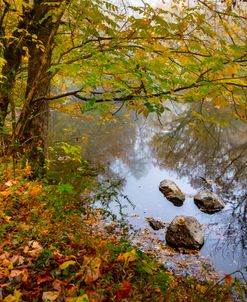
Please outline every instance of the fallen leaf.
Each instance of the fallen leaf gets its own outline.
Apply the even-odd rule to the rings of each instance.
[[[55,280],[54,280],[52,284],[54,289],[58,291],[59,292],[61,292],[63,288],[63,287],[67,285],[67,282],[66,281],[62,281],[57,279]]]
[[[28,246],[27,245],[24,249],[24,253],[28,254],[33,257],[37,257],[42,253],[43,249],[41,245],[36,241],[29,241]]]
[[[132,262],[136,260],[138,256],[135,249],[133,249],[129,252],[127,252],[123,254],[122,253],[118,256],[117,260],[118,258],[118,261],[125,262],[125,263]]]
[[[40,244],[36,241],[29,241],[29,246],[34,249],[38,249],[42,248]]]
[[[8,268],[4,268],[0,267],[0,279],[3,278],[7,277],[8,275],[9,277],[9,269]]]
[[[68,260],[70,261],[67,261],[61,264],[59,267],[61,270],[65,270],[67,268],[71,265],[73,265],[77,262],[73,260]]]
[[[83,294],[85,295],[78,297],[68,298],[67,297],[66,302],[89,302],[89,299],[87,294]]]
[[[37,186],[31,188],[29,191],[30,196],[35,198],[36,197],[42,192],[42,188],[43,187],[39,186],[35,185]]]
[[[84,264],[86,267],[84,278],[85,281],[88,282],[93,282],[97,280],[99,278],[100,274],[101,259],[98,257],[92,258],[94,257],[86,257],[85,255],[84,260]]]
[[[15,255],[11,257],[10,261],[14,264],[18,261],[19,257],[18,255]]]
[[[10,278],[14,278],[16,281],[21,282],[19,281],[27,282],[29,275],[29,273],[27,269],[18,270],[16,269],[11,271],[9,276]]]
[[[48,275],[44,277],[38,277],[37,279],[37,283],[40,284],[50,281],[54,280],[53,279],[50,275]]]
[[[116,295],[117,300],[121,300],[127,298],[132,290],[132,287],[130,283],[128,282],[130,281],[124,280],[121,284],[120,288],[117,290]]]
[[[10,192],[6,190],[5,191],[1,191],[0,194],[1,195],[6,198],[10,196]]]
[[[15,289],[14,292],[14,294],[13,295],[9,295],[6,297],[5,298],[3,301],[6,302],[16,302],[20,301],[21,296],[21,292],[20,291]]]
[[[66,292],[66,296],[69,297],[73,296],[77,291],[77,287],[74,285],[72,283]]]
[[[10,180],[6,182],[5,185],[5,186],[10,187],[18,183],[17,182],[16,180]]]
[[[13,264],[10,260],[6,259],[3,259],[1,266],[4,267],[5,267],[11,270],[12,268],[13,270]]]
[[[54,301],[58,298],[59,294],[59,292],[55,291],[46,291],[48,292],[43,292],[42,297],[43,301],[49,300],[50,301]]]

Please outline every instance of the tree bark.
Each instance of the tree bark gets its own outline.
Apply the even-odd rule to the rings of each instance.
[[[23,17],[17,26],[16,30],[13,33],[13,37],[6,41],[3,25],[5,15],[3,14],[1,18],[0,31],[1,36],[0,41],[3,46],[2,55],[5,61],[5,65],[3,66],[2,71],[3,78],[0,84],[0,139],[2,144],[6,136],[4,126],[6,117],[8,113],[8,108],[10,103],[13,98],[13,90],[15,83],[16,75],[21,64],[22,55],[24,54],[23,48],[27,41],[26,37],[26,33],[31,22],[31,15],[32,15],[30,10],[26,11],[24,9],[24,15]],[[6,7],[5,12],[10,8]]]
[[[49,71],[49,68],[51,64],[52,50],[55,35],[57,32],[64,11],[59,12],[56,22],[53,22],[51,17],[45,18],[51,7],[44,2],[36,1],[34,5],[34,18],[33,26],[30,30],[30,33],[37,36],[37,40],[41,42],[43,46],[42,48],[38,47],[36,41],[32,42],[28,45],[29,52],[28,73],[25,102],[15,128],[12,139],[18,142],[19,146],[25,151],[25,155],[29,160],[32,167],[33,173],[36,176],[44,172],[43,167],[44,169],[48,127],[48,123],[49,105],[48,101],[45,97],[49,94],[52,75]]]

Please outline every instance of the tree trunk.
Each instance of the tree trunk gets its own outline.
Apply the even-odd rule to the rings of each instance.
[[[29,51],[28,74],[25,103],[24,104],[13,135],[13,140],[17,142],[21,148],[21,149],[25,151],[25,155],[28,159],[32,167],[33,175],[36,176],[44,172],[45,156],[48,127],[48,121],[49,103],[45,98],[49,92],[50,88],[51,74],[48,70],[51,64],[52,51],[52,47],[55,35],[58,29],[63,13],[63,11],[60,12],[56,22],[53,22],[51,17],[45,17],[51,8],[43,2],[36,1],[34,7],[34,13],[33,22],[34,26],[30,29],[30,33],[37,36],[37,40],[41,42],[43,46],[42,48],[38,47],[36,41],[32,42],[28,45]]]
[[[10,6],[6,5],[4,12],[0,16],[0,42],[5,45],[4,58],[6,63],[3,68],[2,73],[5,77],[0,87],[0,137],[4,130],[5,120],[8,113],[8,108],[11,101],[15,81],[17,72],[20,66],[23,52],[23,46],[27,47],[29,54],[27,75],[28,74],[25,97],[19,118],[14,127],[8,152],[25,151],[25,156],[29,161],[33,167],[33,172],[37,175],[40,167],[44,167],[46,145],[48,126],[48,115],[49,105],[46,97],[50,89],[50,83],[52,76],[49,70],[51,64],[52,50],[54,39],[60,24],[63,13],[70,1],[44,0],[34,0],[32,7],[23,8],[23,17],[17,27],[13,34],[14,38],[5,41],[4,34],[3,21]]]
[[[26,33],[31,22],[31,16],[30,11],[24,11],[24,16],[21,20],[17,26],[17,29],[13,33],[13,37],[8,40],[5,39],[2,23],[0,27],[0,32],[1,36],[0,40],[4,46],[3,51],[3,57],[6,63],[3,67],[2,71],[3,79],[0,83],[0,140],[2,144],[3,144],[7,136],[4,127],[9,105],[13,99],[13,91],[16,79],[16,75],[21,64],[21,59],[24,52],[23,49],[27,41],[26,37]],[[1,21],[3,22],[4,15]]]

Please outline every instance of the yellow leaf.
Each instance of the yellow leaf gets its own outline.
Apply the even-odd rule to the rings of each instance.
[[[16,301],[20,301],[19,300],[21,297],[21,292],[15,289],[14,294],[15,299],[16,297]]]
[[[73,260],[68,260],[70,261],[67,261],[61,264],[59,267],[61,270],[65,270],[67,268],[71,265],[73,265],[77,262]]]
[[[12,295],[7,295],[9,296],[5,297],[4,301],[7,302],[15,302],[16,301],[14,296]]]
[[[127,252],[123,254],[122,253],[118,256],[118,260],[123,262],[127,262],[126,263],[135,261],[137,258],[138,257],[135,249],[133,249],[129,252]]]
[[[84,294],[83,296],[71,298],[68,298],[67,297],[66,302],[89,302],[89,299],[87,294]]]
[[[205,293],[208,287],[206,286],[202,286],[204,285],[197,284],[196,287],[197,290],[202,293]]]
[[[2,266],[5,267],[7,267],[9,269],[13,269],[13,263],[7,259],[4,259],[2,262]]]
[[[93,282],[97,280],[99,278],[100,274],[101,259],[98,257],[93,258],[91,257],[84,257],[84,265],[87,266],[85,273],[85,278],[83,279],[87,282]]]
[[[67,85],[64,83],[63,83],[60,89],[63,91],[65,91],[67,89]]]
[[[20,300],[21,296],[21,292],[15,289],[14,294],[12,295],[8,295],[4,300],[4,302],[18,302]]]
[[[43,301],[49,300],[50,301],[54,301],[58,298],[59,294],[59,292],[57,291],[49,291],[47,292],[43,292],[42,297]]]

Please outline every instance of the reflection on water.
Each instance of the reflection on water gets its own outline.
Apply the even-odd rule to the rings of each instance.
[[[117,123],[109,123],[103,124],[89,117],[83,119],[56,112],[52,113],[50,125],[50,144],[61,141],[66,141],[70,143],[80,145],[82,154],[95,167],[103,165],[108,168],[107,172],[109,176],[117,175],[125,179],[123,191],[136,206],[134,211],[139,217],[131,221],[138,227],[148,227],[144,217],[157,216],[166,222],[170,222],[176,215],[193,215],[202,223],[208,225],[206,232],[206,241],[201,251],[201,255],[208,255],[217,268],[222,269],[228,273],[247,265],[247,194],[246,190],[247,158],[247,125],[231,118],[227,120],[227,116],[222,117],[217,113],[218,123],[209,123],[208,121],[217,119],[208,111],[204,112],[205,120],[196,119],[189,108],[179,108],[175,111],[166,113],[159,122],[154,116],[146,120],[131,118],[131,121],[125,118],[118,117]],[[201,212],[195,205],[193,201],[193,195],[201,189],[207,187],[221,196],[226,204],[225,209],[221,212],[211,215]],[[159,190],[159,182],[164,179],[174,180],[186,195],[186,200],[182,207],[177,207],[163,197]],[[129,212],[133,215],[133,208],[129,208]]]

